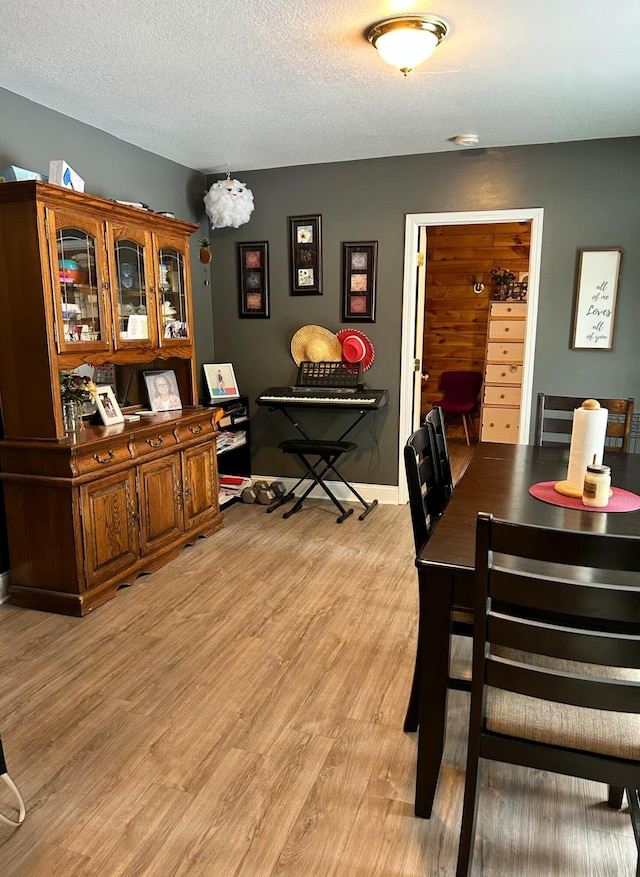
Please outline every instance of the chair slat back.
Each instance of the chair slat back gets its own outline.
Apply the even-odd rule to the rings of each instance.
[[[526,695],[596,709],[640,713],[640,682],[622,680],[573,667],[571,671],[561,668],[556,661],[568,661],[591,665],[640,669],[640,537],[625,537],[514,524],[479,513],[476,534],[476,576],[473,680]],[[525,654],[525,660],[506,658],[499,650],[507,648]]]
[[[442,493],[436,475],[436,468],[432,453],[432,447],[429,427],[423,425],[409,437],[404,449],[404,458],[416,555],[429,538],[434,525],[444,509]]]
[[[556,396],[538,393],[535,435],[535,444],[540,446],[570,444],[574,409],[579,408],[586,397]],[[598,398],[601,406],[607,408],[609,413],[605,442],[607,450],[627,452],[629,443],[634,409],[634,398]],[[566,412],[566,417],[558,417],[557,412]]]
[[[453,492],[453,483],[443,413],[441,406],[435,406],[426,414],[425,423],[430,429],[431,451],[432,457],[436,466],[436,478],[442,492],[443,504],[447,504]]]

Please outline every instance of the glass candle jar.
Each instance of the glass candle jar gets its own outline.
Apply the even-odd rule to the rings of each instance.
[[[583,504],[590,507],[601,508],[607,506],[610,498],[610,486],[611,482],[610,467],[603,465],[591,464],[593,465],[587,465],[583,489],[582,500]]]

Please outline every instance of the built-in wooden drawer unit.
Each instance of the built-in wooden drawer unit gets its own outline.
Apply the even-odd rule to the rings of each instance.
[[[519,319],[524,320],[526,316],[527,305],[526,302],[522,303],[506,302],[493,302],[491,305],[491,319]]]
[[[526,323],[522,320],[512,320],[492,319],[489,324],[489,338],[492,340],[517,341],[524,341]]]
[[[493,386],[485,385],[484,400],[484,405],[509,406],[519,408],[521,399],[521,387]]]
[[[487,345],[487,362],[499,363],[500,362],[520,364],[523,362],[524,352],[524,344],[516,342],[512,343],[489,342]]]
[[[520,412],[519,408],[503,408],[483,407],[482,418],[482,441],[505,443],[518,443]]]
[[[485,385],[490,384],[511,384],[520,386],[522,382],[523,368],[521,365],[511,364],[506,366],[493,364],[487,364],[485,372]]]

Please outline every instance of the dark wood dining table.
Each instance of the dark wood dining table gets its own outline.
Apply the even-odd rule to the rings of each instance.
[[[560,507],[539,500],[529,494],[529,487],[535,483],[566,479],[569,452],[567,448],[480,443],[471,459],[430,539],[421,550],[417,558],[420,598],[420,618],[418,636],[418,653],[420,680],[419,721],[415,810],[417,816],[430,817],[445,741],[452,608],[472,611],[475,555],[475,534],[477,514],[482,511],[517,523],[622,535],[640,535],[640,511],[624,512],[590,511]],[[612,485],[640,494],[640,454],[605,453],[604,463],[611,466]]]

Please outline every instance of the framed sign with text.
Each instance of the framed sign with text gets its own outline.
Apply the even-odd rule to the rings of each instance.
[[[579,266],[576,294],[572,349],[612,350],[618,290],[623,252],[623,248],[608,248],[606,249],[581,249],[579,257]]]
[[[320,215],[289,217],[290,243],[290,269],[291,295],[322,295],[322,260],[321,219]]]

